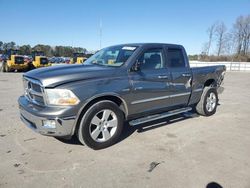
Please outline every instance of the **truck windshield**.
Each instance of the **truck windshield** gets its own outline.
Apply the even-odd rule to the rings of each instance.
[[[104,48],[92,56],[84,62],[84,65],[88,65],[95,64],[106,66],[119,66],[123,65],[132,54],[133,54],[137,47],[135,46],[114,46],[112,47]]]

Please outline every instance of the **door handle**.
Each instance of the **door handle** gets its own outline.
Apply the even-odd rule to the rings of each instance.
[[[190,77],[192,75],[189,73],[183,73],[182,76],[185,77]]]
[[[159,75],[158,78],[161,79],[167,79],[169,77],[166,75]]]

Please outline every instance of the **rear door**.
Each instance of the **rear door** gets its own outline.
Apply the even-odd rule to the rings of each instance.
[[[183,106],[187,105],[191,94],[191,88],[192,74],[189,66],[188,61],[185,50],[181,47],[177,47],[171,48],[172,47],[169,47],[165,48],[166,52],[167,66],[168,69],[171,73],[172,80],[171,87],[172,93],[171,97],[173,105],[176,106]]]
[[[131,106],[130,111],[131,114],[138,114],[147,112],[151,112],[165,108],[169,106],[169,96],[171,92],[169,88],[170,87],[171,77],[170,72],[166,68],[165,54],[162,45],[161,47],[149,48],[144,50],[136,60],[140,65],[138,71],[129,71],[129,78],[131,83],[132,89],[131,94],[129,98],[129,102]]]

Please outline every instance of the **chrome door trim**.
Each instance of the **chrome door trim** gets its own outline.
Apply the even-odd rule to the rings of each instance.
[[[178,97],[182,96],[189,95],[192,93],[190,92],[187,92],[178,94],[163,96],[159,97],[151,98],[140,100],[134,101],[130,103],[132,104],[136,104],[148,102],[159,100],[163,100],[164,99]]]
[[[192,92],[199,92],[203,91],[203,88],[199,88],[197,89],[196,89]]]
[[[170,95],[171,98],[176,97],[182,96],[189,95],[192,93],[190,92],[187,92],[178,94]]]

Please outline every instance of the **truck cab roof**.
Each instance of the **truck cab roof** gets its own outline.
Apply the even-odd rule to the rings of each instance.
[[[163,46],[174,47],[183,48],[183,46],[178,44],[162,43],[124,43],[126,44],[112,45],[115,46],[134,46],[143,47],[158,46]]]

